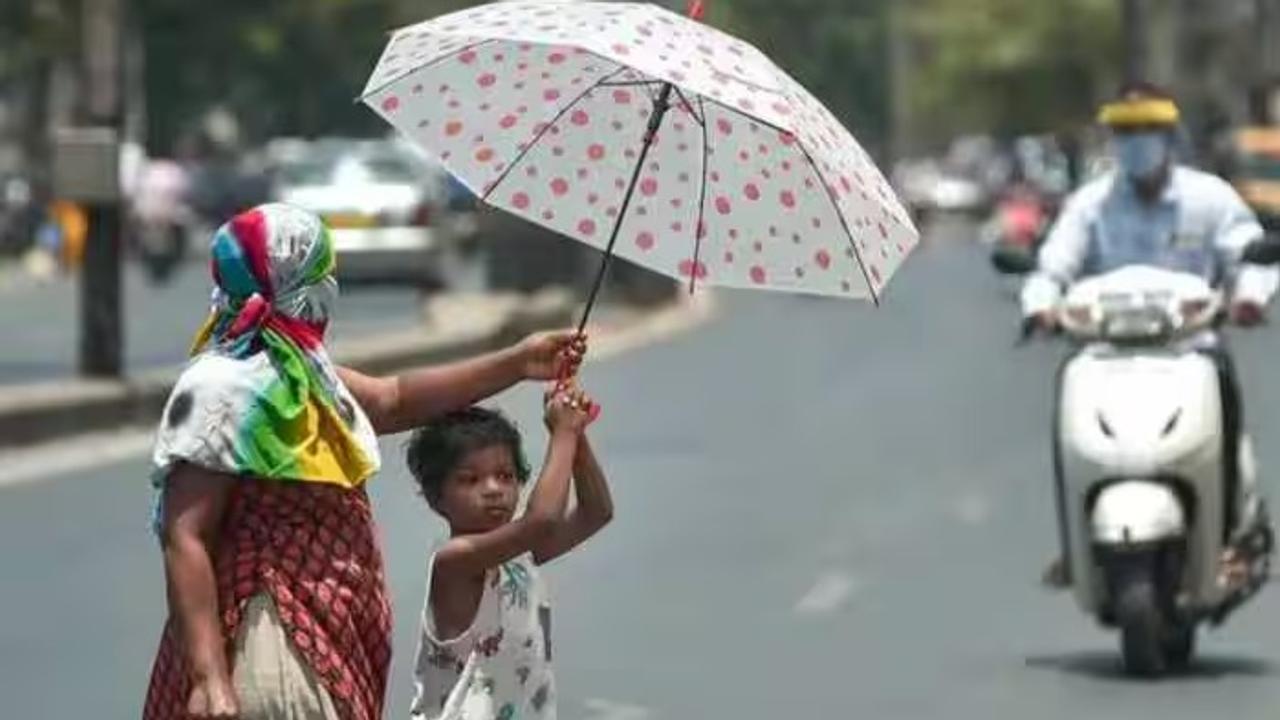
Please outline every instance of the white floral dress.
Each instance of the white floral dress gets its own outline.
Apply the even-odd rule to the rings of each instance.
[[[551,665],[550,606],[546,589],[530,554],[507,562],[489,571],[472,627],[454,639],[441,641],[435,629],[431,598],[433,555],[429,565],[419,642],[415,663],[415,695],[411,708],[411,720],[554,720],[556,716],[555,684]]]

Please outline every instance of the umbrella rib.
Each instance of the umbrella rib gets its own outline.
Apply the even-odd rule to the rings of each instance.
[[[701,107],[703,114],[701,117],[693,111],[693,105],[678,86],[672,85],[681,101],[682,105],[697,122],[705,128],[705,107]],[[701,105],[702,96],[698,95],[699,99]]]
[[[645,86],[662,85],[665,81],[657,80],[635,80],[637,81],[614,82],[604,82],[600,83],[600,87],[636,87]]]
[[[786,128],[733,106],[712,98],[708,101],[713,105],[719,107],[740,117],[759,124],[780,133],[785,133],[791,135],[795,135],[795,133]]]
[[[550,130],[561,119],[575,106],[589,94],[601,86],[604,82],[630,68],[626,66],[620,66],[616,70],[587,88],[566,105],[528,142],[526,146],[496,180],[490,184],[482,197],[486,202],[497,189],[511,174],[531,151]]]
[[[702,121],[701,126],[703,139],[702,148],[702,180],[700,186],[700,192],[698,216],[694,229],[695,239],[695,245],[693,261],[690,271],[690,295],[694,293],[697,281],[701,250],[702,240],[705,233],[705,206],[710,153],[708,131],[706,123]],[[699,96],[698,101],[704,117],[706,112],[702,97]]]
[[[795,137],[795,143],[819,179],[825,181],[821,171],[806,147],[802,139],[794,132],[763,119],[745,112],[735,107],[718,101],[712,98],[711,103],[737,115],[754,122],[758,122],[781,133],[785,133]],[[878,307],[881,302],[873,286],[866,266],[849,225],[838,203],[832,198],[829,192],[826,194],[834,209],[854,253],[856,260],[874,304]]]
[[[829,200],[844,231],[862,273],[873,302],[877,308],[880,304],[880,300],[872,282],[866,266],[849,225],[839,204],[834,197],[826,178],[801,140],[797,136],[796,144],[817,177],[823,184],[822,193]]]
[[[589,294],[578,328],[580,334],[584,329],[590,312],[601,288],[612,257],[615,245],[635,191],[647,157],[654,144],[662,122],[670,106],[671,84],[666,83],[657,99],[651,112],[641,148],[623,199],[598,271]]]
[[[451,59],[464,53],[500,41],[490,38],[481,40],[473,44],[464,46],[451,52],[437,57],[427,62],[414,67],[406,73],[386,81],[377,87],[366,91],[356,98],[356,102],[362,101],[413,74],[431,67],[443,61]]]

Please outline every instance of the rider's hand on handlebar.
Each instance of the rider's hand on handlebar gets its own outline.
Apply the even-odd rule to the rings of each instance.
[[[1024,337],[1029,337],[1037,332],[1047,335],[1052,335],[1058,332],[1059,328],[1059,323],[1056,313],[1052,311],[1040,311],[1024,317],[1023,322],[1023,333]]]
[[[1230,318],[1233,324],[1243,327],[1253,327],[1264,323],[1266,319],[1265,307],[1257,302],[1246,300],[1236,300],[1230,306]]]

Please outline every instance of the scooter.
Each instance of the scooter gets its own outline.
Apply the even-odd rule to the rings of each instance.
[[[1253,482],[1256,468],[1249,439],[1241,433],[1236,473],[1228,473],[1224,461],[1224,415],[1218,366],[1201,348],[1223,315],[1224,296],[1198,276],[1147,266],[1131,266],[1078,282],[1069,290],[1057,313],[1060,328],[1078,347],[1061,368],[1054,425],[1054,468],[1059,527],[1069,581],[1079,607],[1106,627],[1118,630],[1124,666],[1131,675],[1152,677],[1186,666],[1193,658],[1197,628],[1204,623],[1219,624],[1261,589],[1268,574],[1273,541],[1265,515],[1243,538],[1229,535],[1239,486]],[[1246,261],[1272,264],[1280,262],[1280,244],[1265,239],[1246,250]],[[1248,568],[1243,581],[1230,582],[1223,574],[1223,556],[1228,549],[1239,554]]]
[[[166,283],[181,266],[188,253],[196,216],[186,200],[183,176],[176,170],[160,169],[153,171],[160,179],[153,179],[153,185],[133,198],[128,217],[129,228],[133,247],[150,280],[158,284]],[[161,173],[170,173],[169,177],[160,176]]]

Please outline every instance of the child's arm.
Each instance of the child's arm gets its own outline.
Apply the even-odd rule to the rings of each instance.
[[[191,675],[192,687],[187,710],[197,716],[231,717],[236,714],[237,703],[226,656],[219,611],[213,560],[217,534],[220,528],[231,478],[189,465],[181,465],[172,472],[166,483],[161,536],[170,616],[181,641]]]
[[[342,366],[337,369],[339,377],[365,411],[378,434],[392,434],[417,427],[437,416],[466,406],[497,393],[522,380],[549,380],[575,371],[585,353],[585,338],[570,331],[538,333],[511,347],[466,360],[443,365],[425,367],[396,376],[373,377]]]
[[[446,543],[436,555],[435,572],[445,576],[468,576],[477,574],[535,549],[557,526],[565,515],[573,466],[582,429],[589,421],[586,402],[581,401],[581,395],[561,392],[549,398],[547,404],[547,421],[552,434],[545,463],[529,499],[525,512],[513,521],[486,533],[454,537]]]
[[[613,519],[613,504],[606,477],[585,434],[578,443],[573,469],[575,495],[577,500],[576,507],[564,517],[534,550],[534,561],[540,565],[560,557],[590,538]]]

